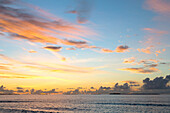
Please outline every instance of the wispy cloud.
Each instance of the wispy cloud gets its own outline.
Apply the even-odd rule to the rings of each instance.
[[[150,32],[150,33],[163,34],[168,34],[168,31],[165,31],[152,28],[144,28],[144,30]]]
[[[153,67],[148,68],[142,67],[138,67],[140,68],[128,68],[120,69],[120,70],[133,72],[134,73],[147,74],[153,74],[151,73],[159,71],[157,68]]]
[[[56,17],[51,14],[42,10],[38,10],[36,9],[32,10],[31,7],[27,7],[30,5],[23,3],[22,3],[25,7],[25,9],[22,9],[20,5],[20,1],[18,0],[14,1],[8,0],[1,0],[0,9],[1,10],[0,15],[0,31],[3,33],[7,33],[9,38],[18,39],[22,39],[27,40],[31,42],[45,43],[56,44],[72,45],[73,46],[87,43],[83,37],[87,37],[87,35],[91,35],[94,33],[82,26],[72,24],[60,18],[50,18],[52,17]],[[79,40],[81,41],[74,41],[74,39]],[[64,37],[68,39],[68,40],[62,38]],[[3,2],[6,1],[8,2]]]
[[[36,78],[41,78],[41,76],[33,75],[23,74],[14,72],[0,71],[0,78],[11,78],[9,79],[16,78],[29,79]]]
[[[38,61],[23,61],[21,62],[17,60],[15,60],[6,56],[1,54],[0,60],[1,59],[0,63],[0,67],[1,73],[0,71],[1,78],[24,78],[37,78],[46,79],[45,75],[44,77],[43,75],[48,74],[49,76],[47,77],[49,80],[50,76],[49,73],[51,73],[53,75],[57,73],[64,74],[90,74],[105,73],[107,73],[101,70],[98,70],[103,67],[82,67],[70,65],[63,65],[55,63],[42,63],[44,62],[40,60]],[[59,80],[62,78],[55,78]],[[4,62],[8,61],[7,62],[9,63],[2,63]],[[53,79],[52,77],[51,79]]]
[[[170,14],[170,1],[168,0],[146,0],[146,4],[145,8],[146,8],[155,12],[162,14]]]
[[[102,52],[108,53],[111,53],[115,51],[112,50],[103,48],[102,50],[101,48]]]

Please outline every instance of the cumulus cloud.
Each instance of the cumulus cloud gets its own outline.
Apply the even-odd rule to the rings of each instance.
[[[144,85],[143,86],[144,89],[170,89],[170,86],[168,86],[168,82],[170,81],[170,75],[168,75],[164,78],[165,77],[156,77],[155,79],[151,80],[149,79],[151,78],[147,78],[143,80]]]
[[[62,47],[51,46],[47,46],[43,48],[51,51],[58,52],[62,50]]]
[[[114,90],[119,91],[126,90],[130,90],[130,87],[128,83],[124,83],[123,85],[119,85],[117,82],[114,87]]]

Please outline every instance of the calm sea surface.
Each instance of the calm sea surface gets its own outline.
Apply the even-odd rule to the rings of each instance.
[[[0,95],[0,113],[37,113],[64,112],[69,113],[67,112],[85,113],[92,112],[90,113],[96,112],[101,113],[105,112],[114,113],[135,113],[139,112],[146,113],[170,113],[170,95]]]

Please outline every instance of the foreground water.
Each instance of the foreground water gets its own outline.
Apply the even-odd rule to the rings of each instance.
[[[11,113],[35,113],[64,112],[75,112],[79,113],[90,112],[107,112],[114,113],[118,112],[123,113],[127,112],[130,113],[142,112],[157,113],[169,113],[170,111],[170,95],[0,95],[0,113],[6,113],[10,112]]]

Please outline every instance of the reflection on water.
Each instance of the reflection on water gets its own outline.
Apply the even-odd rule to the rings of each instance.
[[[1,95],[0,98],[0,112],[3,113],[9,112],[14,113],[26,112],[30,113],[35,112],[41,113],[54,112],[127,112],[131,113],[140,112],[146,112],[161,113],[159,112],[168,113],[170,110],[170,95]]]

